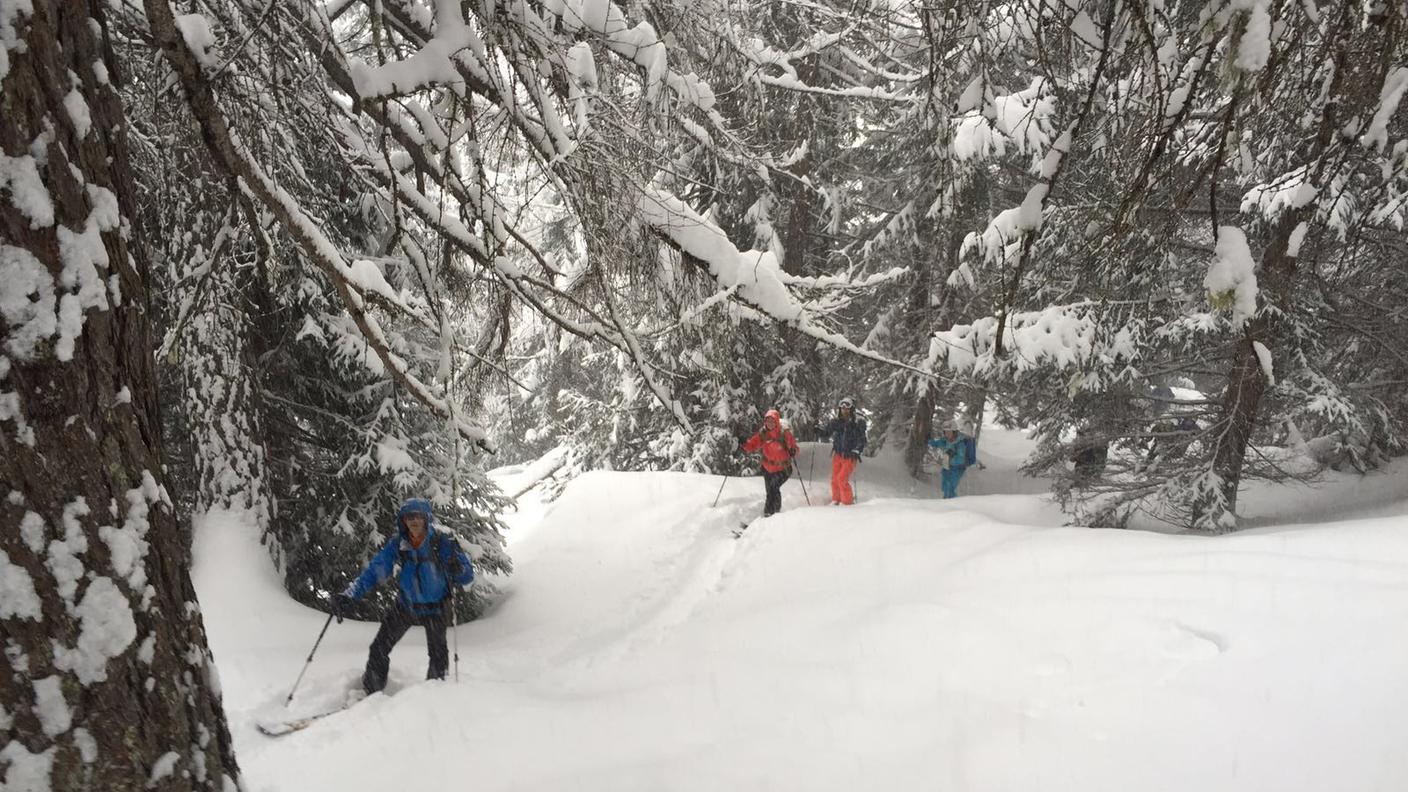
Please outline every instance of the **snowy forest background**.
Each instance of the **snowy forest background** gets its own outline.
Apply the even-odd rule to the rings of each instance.
[[[193,124],[141,13],[115,15],[117,56],[132,66],[123,99],[135,112],[129,137],[143,229],[151,241],[158,370],[176,489],[196,509],[231,501],[261,509],[294,593],[310,597],[334,584],[304,554],[361,556],[369,526],[408,493],[427,493],[482,544],[491,570],[508,566],[492,535],[503,500],[485,485],[481,468],[565,450],[559,480],[595,468],[739,472],[734,442],[775,405],[801,430],[828,416],[840,395],[856,395],[874,423],[874,447],[902,443],[916,468],[935,415],[977,415],[990,402],[1014,425],[1037,425],[1045,452],[1033,460],[1084,524],[1114,524],[1140,507],[1204,531],[1233,527],[1239,481],[1313,472],[1267,447],[1309,448],[1318,461],[1370,466],[1401,449],[1406,353],[1396,296],[1404,286],[1405,92],[1401,6],[1350,4],[1002,4],[816,3],[615,5],[592,2],[543,4],[209,4],[175,20],[193,57],[185,77],[209,94]],[[1061,473],[1079,441],[1113,450],[1101,480],[1073,489]],[[1146,465],[1146,450],[1161,440],[1187,450]]]
[[[1403,452],[1408,390],[1408,11],[1402,3],[1349,1],[717,2],[570,0],[199,0],[193,3],[0,0],[0,409],[6,594],[35,592],[0,604],[0,618],[103,622],[115,599],[154,622],[143,559],[160,557],[170,575],[154,589],[179,613],[184,515],[224,505],[254,512],[291,596],[313,605],[355,572],[404,496],[427,495],[491,573],[510,570],[499,529],[511,496],[489,484],[484,468],[556,454],[550,488],[590,469],[744,472],[736,441],[775,405],[806,439],[842,395],[855,397],[871,421],[871,449],[901,448],[914,472],[938,420],[1035,427],[1041,450],[1028,461],[1079,525],[1118,525],[1137,509],[1205,533],[1236,528],[1238,486],[1254,478],[1311,477],[1325,466],[1369,469]],[[80,644],[71,658],[14,629],[6,654],[82,677],[92,660],[139,654],[139,645]],[[55,560],[50,540],[106,569],[120,580],[99,588]],[[170,706],[215,722],[197,681],[175,679]],[[1092,446],[1108,455],[1097,478],[1075,477],[1069,459]],[[171,646],[203,646],[197,612]],[[484,587],[465,608],[472,616],[494,592]]]

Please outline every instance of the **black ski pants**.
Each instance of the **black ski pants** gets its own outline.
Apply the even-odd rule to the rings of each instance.
[[[412,613],[399,603],[386,611],[372,644],[363,678],[363,687],[369,695],[385,688],[389,669],[391,651],[410,628],[417,625],[423,626],[426,632],[429,660],[426,679],[444,679],[448,666],[448,651],[446,639],[446,621],[443,607],[432,613],[423,615]]]
[[[764,512],[765,517],[770,516],[780,511],[781,507],[781,487],[790,476],[790,470],[785,469],[781,471],[773,472],[764,470],[763,475],[766,493]]]

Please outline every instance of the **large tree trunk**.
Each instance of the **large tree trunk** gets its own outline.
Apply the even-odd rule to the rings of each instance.
[[[906,439],[904,455],[907,468],[912,476],[917,478],[921,476],[923,463],[928,450],[928,439],[933,436],[933,418],[936,400],[937,384],[930,382],[925,382],[920,384],[921,392],[916,402]]]
[[[909,292],[905,323],[911,328],[909,335],[915,338],[928,338],[934,327],[944,327],[955,318],[954,303],[951,290],[946,286],[947,278],[958,266],[961,239],[952,222],[943,222],[935,226],[933,248],[936,254],[923,261]],[[933,435],[934,411],[938,405],[940,384],[936,379],[920,383],[906,430],[904,457],[911,475],[920,478],[924,458],[928,451],[928,441]],[[937,307],[931,305],[933,284],[941,284],[943,298]]]
[[[1236,352],[1221,407],[1221,414],[1213,454],[1213,471],[1217,475],[1222,508],[1214,508],[1206,514],[1208,527],[1223,531],[1233,526],[1238,491],[1248,448],[1268,381],[1254,344],[1258,342],[1271,347],[1272,324],[1268,314],[1263,312],[1247,322]],[[1261,260],[1262,286],[1277,304],[1285,304],[1296,269],[1296,258],[1288,254],[1290,235],[1309,211],[1287,212],[1273,227],[1270,240]]]
[[[774,219],[774,232],[783,249],[783,257],[777,264],[787,274],[802,276],[815,274],[818,260],[827,257],[827,246],[818,235],[820,219],[816,213],[816,186],[809,181],[814,177],[815,152],[809,150],[787,169],[789,175],[776,177],[777,215]],[[813,414],[789,416],[797,425],[799,439],[816,438],[815,425],[828,421],[841,397],[859,398],[859,393],[840,393],[826,375],[834,370],[825,363],[815,341],[789,326],[780,329],[787,356],[799,359],[803,365],[791,375],[794,389],[799,393],[820,400],[809,404],[816,409]],[[810,97],[796,97],[794,110],[777,131],[790,152],[802,145],[813,145],[827,133],[818,134],[817,125],[825,120],[818,117],[817,103]],[[804,84],[815,84],[819,71],[815,58],[806,58],[797,65],[798,77]],[[780,21],[791,18],[796,11],[784,4],[773,4],[769,12]]]
[[[787,169],[792,178],[781,178],[777,186],[779,206],[783,214],[774,230],[783,247],[784,257],[778,263],[784,272],[795,275],[809,275],[808,265],[814,257],[816,218],[813,217],[816,187],[812,184],[814,154],[809,150]],[[788,145],[794,147],[810,143],[818,121],[815,104],[804,97],[798,103],[794,114],[782,131]],[[814,59],[805,59],[797,66],[799,79],[806,84],[813,84],[818,72]]]
[[[903,437],[905,462],[911,476],[920,477],[924,459],[928,450],[927,442],[932,435],[932,422],[937,399],[938,382],[925,379],[918,382],[916,394],[904,393],[902,378],[894,391],[893,402],[897,408],[892,418],[890,431],[895,438]],[[931,323],[930,293],[931,289],[931,268],[937,266],[932,262],[925,262],[925,266],[917,266],[909,288],[906,310],[901,322],[907,331],[906,338],[922,340]],[[911,408],[904,409],[907,401]]]
[[[0,303],[0,470],[5,496],[0,503],[0,638],[13,673],[0,675],[0,771],[9,786],[66,790],[225,790],[237,783],[238,773],[175,515],[164,490],[147,311],[147,263],[135,217],[122,105],[113,87],[118,72],[106,45],[105,4],[71,0],[33,0],[31,11],[8,4],[9,23],[24,47],[0,49]]]

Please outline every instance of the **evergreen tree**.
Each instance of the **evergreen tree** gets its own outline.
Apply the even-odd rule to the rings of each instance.
[[[160,219],[170,284],[157,301],[167,316],[167,357],[181,364],[169,387],[177,459],[192,459],[191,505],[246,507],[266,527],[268,544],[294,597],[309,604],[324,604],[328,592],[340,590],[389,534],[397,507],[406,496],[428,497],[439,504],[441,525],[465,540],[484,571],[508,572],[498,516],[505,503],[481,472],[481,452],[454,427],[462,421],[434,417],[404,391],[344,308],[334,283],[236,185],[221,178],[180,106],[162,105],[162,112],[137,121],[135,134],[152,215]],[[287,174],[286,190],[344,252],[366,257],[352,264],[386,302],[357,305],[397,355],[436,369],[442,356],[438,336],[405,319],[395,308],[434,299],[408,261],[390,257],[398,245],[419,252],[418,240],[402,225],[385,193],[338,164],[344,152],[327,135],[326,81],[321,72],[284,61],[282,45],[300,30],[292,17],[274,13],[252,19],[238,3],[219,7],[218,28],[239,35],[246,44],[230,67],[237,74],[286,74],[285,80],[235,79],[225,86],[235,130],[274,171]],[[171,72],[158,60],[126,88],[136,98],[166,83]],[[461,615],[478,613],[494,590],[483,577]],[[133,48],[149,34],[144,20],[128,17]],[[257,110],[278,107],[272,117]]]
[[[1328,262],[1353,260],[1353,247],[1338,242],[1367,239],[1397,222],[1404,169],[1384,143],[1397,132],[1396,62],[1402,58],[1402,14],[1385,8],[1363,16],[1356,5],[1276,9],[1284,17],[1272,35],[1268,7],[1216,4],[1200,9],[1176,7],[1147,18],[1147,9],[1069,8],[1057,15],[1067,32],[1052,36],[1020,18],[990,29],[1014,35],[1009,51],[1038,64],[1034,85],[1058,98],[1054,129],[1066,130],[1036,143],[1034,179],[1020,205],[998,212],[965,242],[966,265],[981,283],[988,271],[1000,277],[1002,298],[992,316],[936,334],[936,357],[1022,397],[1029,415],[1042,421],[1048,452],[1033,462],[1037,470],[1059,465],[1070,455],[1076,424],[1096,433],[1113,461],[1100,485],[1086,489],[1086,511],[1099,521],[1118,520],[1135,508],[1153,509],[1209,531],[1232,527],[1238,485],[1246,477],[1293,473],[1275,459],[1248,465],[1249,449],[1272,442],[1290,413],[1332,405],[1343,430],[1368,437],[1356,427],[1382,422],[1387,413],[1365,398],[1349,398],[1318,370],[1324,326],[1333,324],[1322,299],[1305,299],[1306,270],[1294,261],[1306,243]],[[1177,383],[1195,385],[1187,399],[1167,396]],[[1108,407],[1091,413],[1074,396]],[[1242,211],[1234,226],[1228,204]]]

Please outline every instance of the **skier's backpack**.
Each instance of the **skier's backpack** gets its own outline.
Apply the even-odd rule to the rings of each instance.
[[[966,461],[969,466],[977,463],[976,443],[976,439],[970,436],[965,436],[963,441]]]

